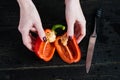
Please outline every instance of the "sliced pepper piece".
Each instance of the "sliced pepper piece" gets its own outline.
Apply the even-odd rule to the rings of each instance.
[[[60,36],[56,38],[55,45],[57,51],[59,55],[63,61],[69,63],[69,64],[78,62],[79,60],[80,62],[81,56],[81,52],[76,40],[75,36],[68,38],[66,34],[62,35],[64,36]]]
[[[63,31],[65,28],[65,26],[58,24],[56,25],[54,25],[50,31],[50,29],[46,29],[45,31],[47,40],[46,42],[42,41],[39,37],[37,37],[35,45],[34,50],[37,56],[45,61],[50,61],[52,58],[54,54],[55,50],[55,48],[54,43],[56,39],[56,35],[55,31],[57,28],[61,28]]]
[[[52,58],[54,54],[55,50],[54,42],[56,38],[56,36],[54,32],[55,31],[49,30],[51,29],[47,29],[45,30],[47,41],[43,42],[45,41],[43,41],[38,37],[37,37],[34,50],[37,56],[45,61],[50,61]]]

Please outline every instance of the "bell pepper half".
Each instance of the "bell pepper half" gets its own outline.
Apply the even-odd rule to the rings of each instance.
[[[64,26],[57,24],[58,25],[54,25],[50,31],[50,29],[46,29],[45,32],[47,41],[46,39],[46,41],[42,41],[39,37],[37,37],[35,45],[34,50],[37,56],[45,61],[50,61],[52,58],[54,54],[55,50],[55,48],[54,43],[56,39],[56,35],[55,30],[58,28],[60,28],[64,30],[66,28]]]
[[[38,37],[37,37],[35,45],[34,50],[37,56],[45,61],[50,61],[52,58],[54,54],[55,49],[54,42],[56,37],[54,32],[49,29],[47,29],[45,30],[47,41],[43,41]]]
[[[63,36],[60,36],[56,38],[55,42],[55,46],[58,53],[62,60],[67,63],[72,64],[70,63],[75,63],[79,61],[80,61],[81,57],[81,52],[76,40],[75,36],[69,37],[69,39],[65,33]]]

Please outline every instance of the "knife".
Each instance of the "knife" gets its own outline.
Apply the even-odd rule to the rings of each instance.
[[[87,53],[86,64],[86,72],[88,73],[90,69],[93,55],[94,51],[94,49],[96,41],[97,36],[96,31],[96,20],[95,23],[94,31],[90,37],[89,42]]]
[[[96,14],[95,21],[94,25],[95,23],[93,33],[90,35],[88,47],[86,61],[86,73],[88,73],[90,69],[93,55],[94,51],[94,49],[97,37],[96,28],[97,19],[101,17],[102,9],[99,9]]]

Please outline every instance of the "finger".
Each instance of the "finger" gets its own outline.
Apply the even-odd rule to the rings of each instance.
[[[77,30],[78,30],[80,31],[75,31],[78,33],[74,33],[77,34],[77,43],[80,43],[85,36],[86,34],[86,23],[84,22],[80,22],[80,21],[76,23],[76,27],[78,27]],[[77,29],[75,29],[75,30],[76,30]]]
[[[37,32],[36,28],[33,26],[30,30],[33,32]]]
[[[30,33],[29,31],[31,38],[35,37],[34,38],[38,37],[37,29],[34,27],[33,26],[30,30]]]
[[[66,17],[67,27],[67,36],[73,36],[74,34],[74,20],[72,20]]]
[[[30,34],[31,39],[32,41],[31,40],[32,47],[32,51],[34,51],[35,43],[36,45],[36,41],[37,37],[36,39],[33,35]]]
[[[45,37],[45,33],[43,27],[42,29],[42,24],[38,23],[36,24],[35,24],[38,34],[38,35],[43,42],[43,38]]]
[[[23,43],[28,49],[32,51],[32,42],[31,38],[29,34],[29,30],[26,30],[21,32],[22,33],[22,37]]]
[[[76,38],[77,40],[81,34],[80,32],[81,30],[80,26],[77,21],[74,26],[74,35]]]

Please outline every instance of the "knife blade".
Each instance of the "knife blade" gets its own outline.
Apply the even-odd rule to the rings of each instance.
[[[90,35],[88,47],[87,53],[86,64],[86,73],[88,73],[90,69],[93,55],[94,51],[94,49],[97,37],[96,28],[96,19],[95,17],[95,22],[94,29],[93,33]]]
[[[90,35],[88,47],[86,61],[86,73],[88,73],[90,69],[92,61],[93,53],[94,53],[94,49],[97,37],[97,33],[99,29],[100,25],[100,22],[102,18],[104,10],[101,8],[97,10],[95,18],[95,21],[94,25],[95,23],[93,33]],[[96,24],[97,26],[97,32],[96,29]],[[98,25],[99,23],[99,27]]]

